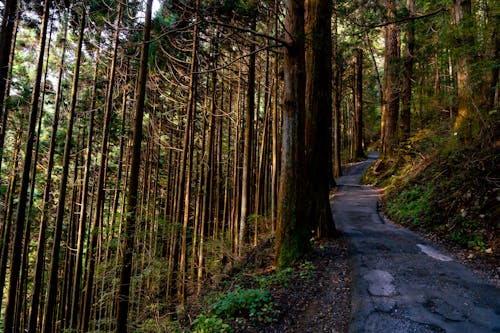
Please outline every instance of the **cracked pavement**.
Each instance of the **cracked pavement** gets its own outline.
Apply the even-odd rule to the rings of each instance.
[[[377,158],[376,153],[371,153],[368,160],[348,167],[344,176],[337,179],[338,188],[332,208],[336,225],[348,240],[351,257],[353,280],[351,333],[372,332],[420,332],[424,333],[431,332],[464,333],[500,332],[500,290],[474,274],[467,268],[436,248],[430,243],[411,231],[395,225],[381,217],[378,212],[378,201],[381,194],[372,187],[359,185],[361,175]]]

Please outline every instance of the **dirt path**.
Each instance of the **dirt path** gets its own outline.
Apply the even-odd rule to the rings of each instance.
[[[346,170],[346,175],[338,179],[339,190],[336,192],[333,207],[335,223],[348,240],[352,264],[353,283],[352,298],[352,321],[348,332],[468,332],[500,332],[500,290],[474,275],[469,269],[438,250],[413,232],[394,225],[381,218],[377,210],[379,194],[376,190],[368,186],[359,186],[359,180],[365,169],[375,161],[376,155],[371,155],[369,160],[352,166]]]

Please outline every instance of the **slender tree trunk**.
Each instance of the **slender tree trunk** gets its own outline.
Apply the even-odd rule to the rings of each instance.
[[[406,44],[404,60],[404,66],[402,87],[401,104],[401,140],[404,141],[408,139],[410,135],[411,123],[411,111],[412,89],[413,74],[415,46],[415,25],[412,20],[407,23],[406,32]],[[411,19],[415,14],[415,0],[408,0],[407,4],[410,17]]]
[[[55,312],[57,292],[59,263],[59,255],[63,224],[68,179],[73,135],[73,131],[76,109],[82,52],[82,48],[84,35],[86,16],[86,3],[84,2],[82,8],[82,12],[78,35],[78,43],[76,52],[71,95],[71,99],[67,121],[67,129],[63,157],[62,171],[59,195],[59,201],[57,207],[54,236],[52,253],[47,291],[47,299],[45,304],[42,328],[42,333],[48,333],[52,332],[53,322],[53,317]]]
[[[341,162],[341,101],[342,83],[341,85],[342,72],[341,57],[338,45],[338,13],[335,11],[333,19],[333,41],[332,45],[333,67],[333,137],[333,155],[332,178],[334,179],[341,176],[342,173]]]
[[[42,202],[41,215],[39,225],[39,232],[33,285],[28,332],[36,332],[40,300],[40,296],[42,289],[42,280],[44,268],[45,254],[46,233],[48,217],[48,207],[50,200],[50,196],[52,184],[52,173],[54,165],[54,156],[56,148],[56,139],[59,121],[61,105],[62,83],[64,68],[66,49],[66,42],[64,42],[62,51],[60,68],[58,76],[58,81],[55,99],[54,114],[51,131],[51,136],[48,155],[48,159],[46,181]],[[66,41],[67,31],[67,23],[65,26],[64,41]]]
[[[44,56],[48,22],[50,14],[51,0],[45,0],[40,37],[39,53],[37,63],[36,76],[32,96],[27,138],[20,193],[19,194],[13,246],[13,253],[11,263],[9,289],[5,313],[4,332],[7,333],[13,332],[16,302],[16,297],[21,263],[22,241],[24,231],[26,215],[26,207],[28,199],[28,191],[32,158],[32,154],[38,110],[39,100],[41,88],[41,81],[43,70]],[[8,16],[9,20],[14,19],[15,16]],[[12,39],[12,33],[10,33],[9,41]],[[7,40],[5,45],[10,45]],[[1,90],[0,95],[5,93]],[[10,47],[3,50],[10,50]]]
[[[127,192],[127,205],[126,218],[123,233],[123,247],[124,251],[120,276],[120,283],[117,302],[118,303],[116,328],[117,326],[117,332],[127,332],[130,287],[132,267],[132,261],[134,249],[134,240],[137,209],[139,178],[141,158],[142,129],[145,104],[146,88],[148,69],[148,59],[151,29],[152,0],[148,0],[146,6],[143,40],[136,97],[135,116],[132,144],[132,158],[130,168],[129,184]]]
[[[354,57],[354,113],[355,120],[354,118],[354,156],[357,160],[359,158],[361,159],[365,157],[363,149],[363,80],[363,53],[362,49],[355,49],[353,57]]]
[[[86,148],[87,150],[85,158],[85,168],[83,177],[82,192],[77,234],[75,268],[71,299],[71,315],[68,319],[70,322],[70,327],[74,329],[78,329],[78,316],[80,307],[81,291],[81,282],[83,254],[86,232],[87,216],[88,218],[87,210],[89,195],[90,169],[92,157],[92,150],[94,138],[94,121],[96,110],[95,110],[97,98],[97,87],[99,60],[99,55],[96,53],[96,61],[94,73],[92,93],[92,101],[90,107],[90,115]]]
[[[248,211],[250,195],[250,185],[252,162],[252,156],[251,152],[252,146],[253,136],[255,104],[255,63],[256,59],[255,52],[255,44],[251,43],[249,53],[250,53],[249,62],[247,96],[247,108],[245,113],[244,130],[244,140],[243,163],[242,173],[241,194],[241,204],[239,226],[239,237],[238,241],[239,245],[238,250],[238,255],[241,256],[244,243],[244,238],[246,231],[246,223],[248,216]],[[251,29],[255,31],[256,23],[256,18],[254,18],[251,25]]]
[[[5,107],[5,101],[7,93],[8,74],[11,66],[11,60],[13,59],[11,50],[17,17],[17,12],[18,0],[6,0],[4,5],[0,31],[0,43],[1,47],[0,56],[0,119],[6,118],[7,109]],[[1,166],[3,154],[3,149],[5,134],[5,124],[2,120],[0,131],[0,169],[1,171]]]
[[[14,203],[14,198],[15,188],[18,181],[18,171],[19,159],[21,130],[19,130],[14,141],[14,150],[12,166],[7,195],[5,199],[5,205],[6,207],[4,215],[4,223],[1,236],[0,257],[0,310],[2,307],[3,297],[6,275],[8,259],[10,253],[11,237],[12,222]]]
[[[89,248],[85,286],[85,292],[83,301],[82,316],[80,322],[82,330],[87,332],[90,316],[90,312],[92,304],[92,299],[96,259],[98,255],[96,250],[99,234],[102,224],[102,220],[104,205],[105,195],[104,191],[105,177],[108,159],[108,146],[111,118],[113,107],[117,56],[117,52],[119,44],[120,27],[122,12],[122,2],[118,2],[118,13],[115,22],[114,32],[113,51],[111,61],[111,67],[109,73],[109,80],[107,88],[102,135],[99,170],[97,185],[97,192],[95,209],[92,226]]]
[[[399,101],[399,64],[400,58],[399,35],[400,31],[397,25],[393,23],[385,26],[385,52],[384,75],[384,91],[383,95],[381,132],[382,140],[382,155],[389,156],[393,154],[398,142],[398,131]],[[386,0],[386,7],[388,19],[393,20],[395,16],[396,6],[395,0]]]
[[[288,10],[286,18],[286,39],[288,43],[284,55],[284,65],[285,83],[282,134],[282,160],[279,199],[278,220],[276,235],[276,261],[279,266],[286,266],[305,253],[309,247],[310,229],[308,223],[304,218],[304,214],[302,186],[303,182],[302,175],[304,163],[304,127],[305,99],[304,21],[304,0],[286,0],[286,6]]]
[[[189,220],[191,191],[191,182],[193,158],[193,136],[194,112],[196,108],[196,97],[197,77],[195,71],[197,67],[196,59],[197,55],[198,37],[198,12],[199,0],[196,0],[195,7],[195,21],[193,29],[193,41],[191,53],[192,57],[190,72],[189,94],[186,111],[187,115],[186,124],[183,141],[183,150],[181,160],[181,164],[179,184],[180,188],[179,192],[177,208],[177,217],[176,221],[182,221],[182,230],[178,265],[177,288],[177,296],[179,303],[184,304],[185,296],[187,254],[187,232]],[[181,208],[183,202],[183,210]]]

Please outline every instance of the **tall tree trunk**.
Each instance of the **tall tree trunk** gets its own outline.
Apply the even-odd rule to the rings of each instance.
[[[30,182],[30,174],[32,159],[32,155],[37,119],[39,100],[41,88],[41,81],[43,70],[45,48],[48,22],[50,14],[51,0],[45,0],[40,35],[40,40],[39,51],[35,79],[32,96],[27,138],[20,193],[19,194],[13,246],[13,251],[10,270],[10,274],[9,289],[5,313],[4,332],[9,333],[14,331],[14,322],[17,290],[20,271],[22,246],[26,215],[26,208],[28,200],[28,189]],[[12,19],[9,15],[8,20]],[[9,37],[12,38],[12,32]],[[3,90],[0,95],[4,94]]]
[[[341,54],[338,45],[339,44],[338,37],[338,13],[334,11],[333,24],[332,48],[333,64],[333,131],[333,144],[332,178],[334,179],[341,176],[342,172],[341,163],[341,99],[342,86],[341,82],[342,74]]]
[[[99,55],[95,54],[96,62],[94,72],[92,95],[92,99],[90,107],[90,117],[87,138],[85,162],[84,166],[85,168],[83,177],[82,192],[79,217],[76,246],[74,281],[71,281],[72,285],[71,306],[71,315],[68,319],[71,328],[76,329],[78,328],[78,316],[80,307],[81,291],[81,282],[83,255],[86,233],[87,216],[88,218],[87,210],[89,195],[89,184],[91,171],[90,170],[94,137],[94,126],[95,110],[97,98],[97,86],[99,62]],[[98,45],[97,49],[99,50],[99,42],[96,44]]]
[[[82,11],[78,35],[78,41],[76,53],[71,94],[71,99],[67,121],[67,129],[64,148],[62,170],[61,180],[59,192],[59,199],[57,207],[54,236],[47,291],[47,299],[45,304],[42,328],[42,333],[52,333],[54,310],[55,312],[57,292],[59,263],[59,253],[62,234],[68,178],[73,135],[73,131],[76,108],[82,53],[86,16],[86,1],[82,6]]]
[[[52,173],[54,165],[54,156],[56,148],[56,139],[59,121],[61,105],[62,83],[64,71],[64,67],[66,50],[67,24],[65,24],[64,41],[61,58],[61,65],[59,70],[54,109],[54,117],[52,122],[51,135],[48,155],[48,159],[46,179],[46,183],[42,200],[42,205],[39,226],[39,232],[33,285],[28,331],[32,333],[36,331],[39,310],[40,298],[40,294],[42,290],[42,279],[44,270],[45,254],[46,233],[48,217],[48,209],[50,198],[52,183]]]
[[[381,126],[382,148],[382,155],[391,157],[398,143],[398,131],[399,101],[399,65],[400,57],[399,34],[399,28],[394,22],[385,27],[385,51],[384,74],[384,88],[382,110],[382,122]],[[394,20],[395,16],[396,6],[395,0],[386,0],[386,6],[387,16],[389,20]]]
[[[282,134],[282,157],[277,228],[276,233],[276,263],[280,266],[286,266],[305,253],[309,249],[310,228],[304,218],[304,214],[302,186],[303,182],[302,175],[304,163],[304,124],[305,102],[305,69],[304,36],[304,0],[286,0],[287,14],[285,27],[287,32],[286,37],[288,44],[285,49],[284,58],[284,65],[285,83]]]
[[[2,307],[3,295],[6,277],[7,265],[11,247],[12,223],[15,190],[18,180],[18,170],[19,160],[20,144],[22,131],[19,129],[14,140],[14,150],[12,166],[9,184],[5,201],[4,223],[1,235],[0,256],[0,310]]]
[[[0,43],[1,47],[0,56],[0,119],[6,119],[6,115],[7,111],[5,107],[5,102],[7,91],[8,74],[11,66],[11,60],[13,59],[11,50],[13,42],[14,31],[16,25],[18,0],[6,0],[4,5],[0,31]],[[1,166],[3,154],[3,149],[5,134],[5,124],[2,120],[0,131],[0,169],[1,171]]]
[[[87,331],[90,315],[90,309],[92,305],[92,299],[94,279],[94,273],[97,254],[96,248],[99,234],[102,224],[102,220],[105,196],[104,188],[108,157],[108,146],[111,118],[114,106],[113,102],[115,83],[115,79],[117,56],[117,52],[119,43],[120,27],[122,12],[122,2],[118,2],[118,13],[115,21],[113,47],[113,51],[111,61],[111,67],[109,73],[109,79],[107,88],[106,97],[100,154],[99,175],[98,173],[96,204],[94,213],[88,254],[88,258],[85,285],[85,295],[83,301],[82,316],[80,322],[83,331]]]
[[[245,114],[244,127],[244,140],[243,163],[242,173],[241,194],[241,205],[239,226],[238,255],[242,256],[242,250],[244,243],[244,239],[246,231],[246,223],[248,216],[248,208],[251,207],[250,202],[250,183],[252,167],[252,150],[255,104],[255,63],[256,59],[255,52],[255,44],[251,42],[249,53],[250,53],[249,60],[247,96],[247,106]],[[256,18],[253,18],[250,29],[255,30],[256,24]]]
[[[413,74],[415,46],[415,25],[413,20],[411,20],[407,23],[406,32],[406,45],[404,59],[404,64],[402,88],[401,101],[401,140],[404,141],[408,139],[410,135],[411,123],[411,111],[412,89]],[[407,4],[410,18],[414,17],[415,13],[415,0],[408,0]]]
[[[305,50],[306,76],[305,99],[305,155],[307,177],[304,179],[307,193],[305,196],[306,220],[311,222],[311,229],[316,229],[319,237],[327,237],[335,234],[335,226],[333,222],[329,200],[329,181],[324,180],[332,178],[331,135],[332,113],[332,65],[331,20],[332,6],[330,1],[312,0],[306,0],[306,8],[305,31],[308,42]]]
[[[364,158],[365,156],[363,149],[363,53],[362,49],[355,49],[353,54],[354,60],[354,129],[354,156],[357,160],[357,158]]]
[[[178,265],[177,288],[177,296],[179,303],[184,304],[185,296],[186,273],[187,257],[187,232],[189,220],[191,193],[191,182],[193,163],[194,120],[193,120],[196,107],[197,74],[195,72],[197,65],[196,59],[197,55],[198,39],[198,14],[199,0],[196,0],[195,7],[195,21],[193,29],[193,41],[191,53],[191,59],[189,93],[186,111],[187,115],[186,124],[183,141],[183,150],[181,160],[180,178],[179,183],[180,188],[178,200],[177,215],[176,221],[182,221],[182,230]]]
[[[135,118],[133,130],[131,170],[129,177],[129,186],[127,192],[127,201],[126,218],[123,233],[123,247],[124,251],[120,276],[120,284],[117,299],[118,307],[116,321],[117,332],[127,332],[130,287],[132,267],[132,261],[134,249],[134,240],[137,212],[138,190],[141,159],[142,128],[145,104],[146,88],[148,69],[148,59],[151,29],[152,0],[148,0],[146,6],[142,48],[136,97]]]

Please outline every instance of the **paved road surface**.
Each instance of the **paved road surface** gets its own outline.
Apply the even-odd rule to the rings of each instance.
[[[352,308],[353,318],[349,332],[355,333],[368,332],[379,333],[432,332],[465,333],[500,332],[500,290],[482,280],[465,267],[437,249],[414,233],[385,221],[379,215],[377,211],[378,191],[368,186],[360,186],[359,181],[363,172],[376,158],[376,154],[371,154],[369,160],[350,167],[345,171],[346,175],[337,180],[339,189],[335,196],[333,207],[335,223],[348,239],[352,256],[353,280]]]

